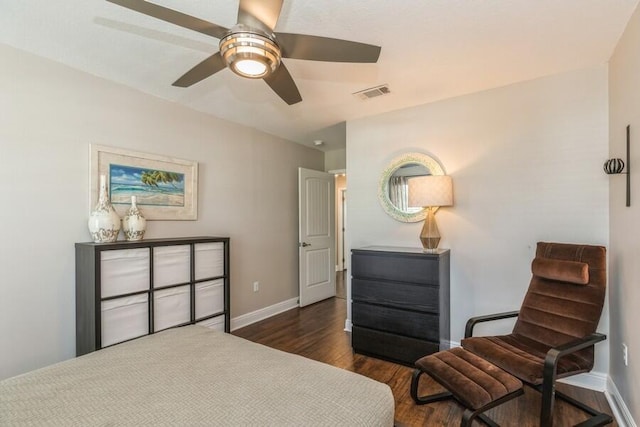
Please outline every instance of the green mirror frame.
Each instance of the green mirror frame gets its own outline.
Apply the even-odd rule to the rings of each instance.
[[[426,154],[415,152],[403,154],[393,159],[383,171],[380,178],[378,188],[378,199],[384,211],[394,219],[403,222],[418,222],[424,220],[427,211],[424,208],[417,212],[407,212],[400,209],[391,202],[389,195],[389,185],[390,179],[399,168],[411,164],[417,164],[423,166],[429,171],[431,175],[444,175],[444,171],[440,164],[434,159]]]

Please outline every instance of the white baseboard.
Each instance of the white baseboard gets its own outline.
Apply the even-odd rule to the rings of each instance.
[[[609,376],[607,382],[607,389],[605,394],[618,424],[622,427],[638,427],[632,416],[630,411],[619,392],[615,384]]]
[[[345,326],[344,331],[351,332],[352,330],[352,323],[350,319],[346,319],[345,322]]]
[[[232,318],[230,327],[231,331],[241,328],[289,310],[299,306],[297,297],[248,313]]]
[[[608,375],[600,372],[591,371],[591,372],[576,375],[558,380],[560,382],[574,386],[580,387],[600,392],[606,392],[607,386]]]

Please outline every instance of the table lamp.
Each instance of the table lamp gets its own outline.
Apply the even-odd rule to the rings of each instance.
[[[411,207],[425,207],[427,215],[420,235],[420,239],[426,252],[434,252],[437,248],[441,237],[436,223],[435,212],[441,206],[453,206],[453,188],[451,176],[445,175],[429,175],[425,176],[413,177],[408,180],[408,205]]]

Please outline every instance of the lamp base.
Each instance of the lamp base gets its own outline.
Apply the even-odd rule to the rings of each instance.
[[[441,236],[438,229],[435,217],[435,207],[427,207],[427,215],[425,219],[423,227],[420,235],[420,239],[425,252],[433,252],[437,251],[437,248],[441,239]]]
[[[437,248],[430,249],[426,248],[423,248],[422,252],[424,253],[433,254],[437,254],[441,252],[441,250]]]

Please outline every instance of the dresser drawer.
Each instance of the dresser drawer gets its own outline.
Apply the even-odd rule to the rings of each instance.
[[[352,346],[355,352],[367,355],[371,355],[413,366],[414,362],[426,355],[434,353],[440,350],[438,343],[416,339],[356,326],[353,326],[352,333]]]
[[[363,303],[353,301],[352,307],[353,324],[359,326],[403,335],[417,338],[435,341],[439,342],[439,316],[435,315]]]
[[[389,280],[399,282],[405,282],[421,284],[439,285],[439,263],[437,258],[429,259],[417,254],[398,256],[392,253],[369,251],[360,251],[354,250],[352,257],[352,275],[354,278],[367,279]]]
[[[373,303],[384,305],[396,306],[398,308],[408,309],[437,314],[439,311],[439,288],[434,286],[413,284],[398,282],[383,282],[371,280],[352,278],[352,299],[355,301]]]

